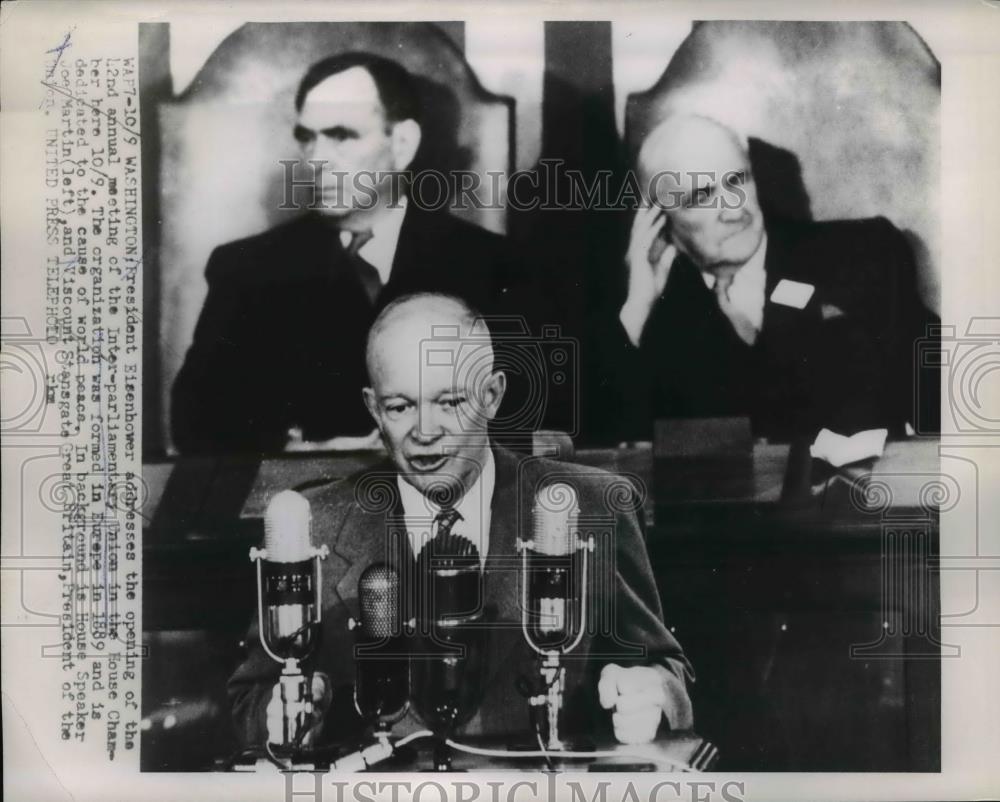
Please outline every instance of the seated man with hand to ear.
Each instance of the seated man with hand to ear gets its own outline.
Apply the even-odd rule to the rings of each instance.
[[[662,121],[641,144],[636,167],[646,203],[635,215],[625,262],[628,275],[627,297],[595,343],[601,378],[590,397],[602,399],[604,414],[591,413],[600,423],[620,423],[617,440],[650,440],[655,419],[749,416],[756,436],[778,441],[814,436],[823,427],[846,436],[865,430],[886,428],[890,436],[901,437],[919,427],[922,434],[938,430],[939,380],[936,368],[921,364],[916,347],[937,320],[918,297],[913,253],[903,235],[885,218],[815,222],[764,219],[746,144],[735,132],[707,117],[677,114]]]

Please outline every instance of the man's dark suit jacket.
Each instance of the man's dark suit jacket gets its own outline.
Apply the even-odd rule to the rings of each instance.
[[[186,359],[173,387],[172,426],[174,444],[184,453],[265,452],[282,450],[289,427],[300,426],[306,440],[323,440],[334,436],[367,434],[375,427],[362,402],[361,388],[367,384],[364,357],[365,336],[379,309],[395,297],[418,291],[436,291],[461,296],[485,314],[525,312],[514,265],[502,237],[448,215],[415,209],[411,203],[403,220],[390,278],[373,306],[343,249],[336,227],[313,212],[263,233],[221,246],[213,252],[206,270],[209,291]]]
[[[490,627],[486,650],[485,695],[477,713],[460,732],[485,735],[530,734],[527,702],[513,685],[519,676],[538,678],[538,665],[522,634],[520,606],[520,558],[515,547],[517,537],[530,537],[531,509],[538,486],[558,480],[575,486],[579,498],[581,528],[597,539],[590,591],[591,611],[602,611],[607,618],[591,617],[595,630],[587,634],[567,660],[566,726],[593,735],[610,728],[609,715],[598,707],[597,684],[601,668],[612,661],[621,665],[662,663],[677,680],[670,683],[679,719],[668,723],[675,728],[691,728],[686,682],[694,677],[686,657],[663,623],[660,602],[634,506],[635,493],[626,479],[592,468],[521,455],[494,446],[496,472],[488,555],[483,580],[483,600]],[[395,475],[388,462],[382,467],[307,492],[313,509],[313,542],[330,546],[330,555],[323,565],[323,610],[320,646],[304,668],[324,671],[331,677],[335,698],[326,719],[325,738],[338,740],[358,733],[362,725],[353,707],[352,688],[355,677],[354,644],[347,625],[348,617],[358,617],[357,583],[363,571],[374,562],[391,561],[396,536],[404,541],[399,553],[413,561],[405,532],[398,531],[402,514]],[[247,638],[248,656],[228,682],[236,730],[248,746],[262,745],[266,738],[265,711],[281,668],[263,652],[254,623]],[[401,733],[419,727],[412,710],[395,730]]]
[[[918,299],[912,251],[900,232],[887,219],[810,223],[770,223],[767,227],[766,296],[762,331],[751,348],[737,336],[693,263],[682,255],[674,261],[663,294],[654,306],[636,349],[616,319],[596,346],[600,373],[592,398],[603,402],[599,411],[591,410],[599,430],[603,421],[623,423],[614,433],[620,439],[649,439],[656,418],[750,416],[756,435],[782,440],[815,434],[822,427],[847,435],[864,429],[887,427],[892,435],[902,435],[907,422],[917,423],[916,404],[921,404],[923,430],[936,423],[938,405],[936,375],[921,375],[922,396],[915,394],[915,345],[936,319]],[[770,301],[772,292],[783,278],[812,285],[816,290],[802,310]]]

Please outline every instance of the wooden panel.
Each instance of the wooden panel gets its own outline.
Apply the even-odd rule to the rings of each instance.
[[[939,590],[931,559],[937,548],[937,519],[923,518],[928,548],[921,560],[909,560],[885,587],[881,520],[784,518],[753,504],[740,508],[708,508],[682,517],[660,509],[657,527],[647,540],[668,623],[681,641],[699,676],[693,692],[697,731],[719,745],[723,770],[816,771],[934,771],[940,766]],[[914,620],[919,610],[928,626],[903,633],[903,625]],[[919,596],[910,592],[918,585],[924,589]],[[879,642],[888,631],[892,639]]]

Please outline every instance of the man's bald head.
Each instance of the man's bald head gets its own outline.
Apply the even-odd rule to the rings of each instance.
[[[746,142],[735,132],[716,120],[702,115],[676,114],[668,117],[656,126],[643,142],[638,155],[638,167],[645,173],[652,175],[660,171],[681,172],[699,170],[710,170],[720,158],[730,157],[735,153],[747,158]]]
[[[435,336],[444,336],[451,341],[475,341],[484,362],[488,359],[490,369],[493,363],[493,351],[490,336],[481,314],[460,298],[438,293],[419,293],[401,297],[390,302],[379,314],[369,330],[366,348],[366,363],[370,379],[374,380],[374,371],[384,363],[386,349],[412,350],[414,359],[418,359],[422,343]]]

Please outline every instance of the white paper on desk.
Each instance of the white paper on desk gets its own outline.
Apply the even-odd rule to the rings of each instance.
[[[825,428],[820,431],[810,449],[810,453],[813,458],[825,460],[834,467],[839,467],[872,457],[880,457],[883,453],[888,432],[885,428],[861,431],[849,437],[837,434]]]

